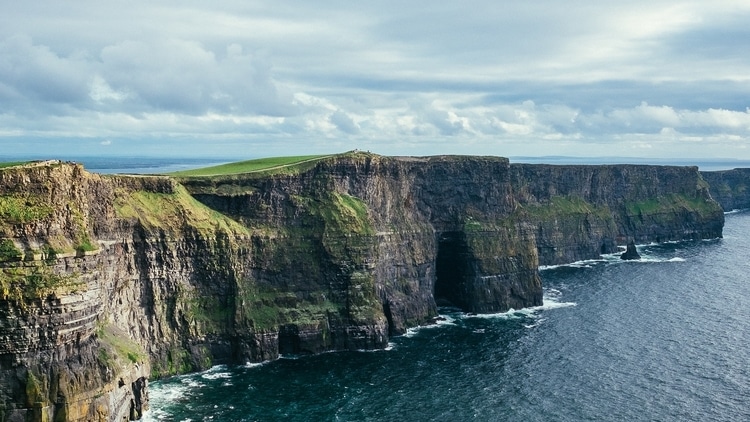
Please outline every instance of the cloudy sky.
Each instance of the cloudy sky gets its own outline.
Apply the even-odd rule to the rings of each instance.
[[[421,155],[450,153],[513,156],[612,156],[677,158],[714,157],[750,159],[750,1],[603,0],[465,1],[258,1],[246,0],[188,1],[63,1],[41,0],[5,3],[0,21],[0,155],[149,155],[242,157],[339,152],[356,148],[391,155]]]

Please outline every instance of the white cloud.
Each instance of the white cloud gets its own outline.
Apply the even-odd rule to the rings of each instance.
[[[74,56],[61,56],[46,46],[33,44],[31,38],[25,35],[18,35],[0,41],[0,84],[5,94],[0,99],[6,106],[13,106],[13,102],[30,103],[34,102],[63,104],[80,102],[86,98],[89,75],[89,70],[86,65],[85,58]]]
[[[750,143],[750,76],[750,31],[745,28],[750,6],[747,2],[651,1],[593,3],[589,1],[505,3],[481,1],[469,7],[461,3],[387,2],[341,4],[337,2],[278,4],[224,1],[205,6],[198,4],[165,6],[138,0],[124,8],[116,4],[62,5],[52,2],[23,2],[6,7],[0,30],[0,143],[13,141],[14,148],[25,139],[47,139],[58,144],[82,138],[106,139],[119,148],[135,144],[117,139],[139,139],[167,143],[175,139],[202,139],[206,143],[232,141],[266,145],[300,141],[299,149],[360,143],[381,148],[387,153],[415,152],[422,154],[448,152],[534,155],[560,153],[584,155],[646,151],[650,154],[693,154],[693,145],[722,145],[709,151],[713,154],[750,154],[744,146]]]

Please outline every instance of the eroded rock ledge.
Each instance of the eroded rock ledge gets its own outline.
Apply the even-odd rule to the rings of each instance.
[[[695,167],[513,165],[501,157],[388,157],[359,153],[350,153],[278,172],[176,180],[168,177],[102,176],[88,173],[78,164],[56,162],[0,169],[0,420],[134,420],[148,407],[147,382],[151,379],[207,368],[213,364],[270,360],[281,354],[383,348],[390,337],[437,316],[437,303],[450,303],[470,312],[494,312],[542,304],[538,265],[577,261],[613,252],[628,239],[644,242],[721,237],[724,215]]]

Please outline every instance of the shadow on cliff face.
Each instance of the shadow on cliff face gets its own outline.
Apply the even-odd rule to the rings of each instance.
[[[438,251],[436,259],[436,276],[434,296],[438,306],[454,306],[466,311],[469,306],[465,283],[471,272],[471,268],[467,243],[463,232],[446,232],[438,235]]]

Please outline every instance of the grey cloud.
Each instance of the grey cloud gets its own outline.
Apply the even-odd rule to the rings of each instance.
[[[197,114],[208,112],[241,113],[252,113],[276,116],[294,113],[291,104],[291,95],[281,92],[272,78],[269,64],[262,59],[244,53],[238,44],[229,45],[225,54],[220,56],[206,49],[199,42],[178,40],[161,42],[149,43],[129,41],[105,48],[101,53],[102,67],[105,79],[113,89],[126,93],[131,93],[149,106],[158,109]]]
[[[750,64],[750,28],[748,24],[750,20],[750,15],[747,11],[729,15],[709,16],[702,20],[700,24],[679,32],[668,35],[661,40],[655,40],[662,47],[654,52],[668,59],[677,60],[688,60],[696,63],[705,59],[722,61],[728,64],[735,62]]]
[[[400,116],[394,116],[395,119],[406,117],[411,117],[410,121],[412,125],[409,129],[412,134],[419,136],[448,136],[450,137],[458,135],[467,129],[464,124],[464,120],[451,113],[452,106],[447,104],[443,106],[436,104],[435,101],[431,101],[426,98],[420,98],[409,101],[407,110]]]
[[[88,80],[90,73],[85,60],[79,57],[62,57],[52,51],[47,46],[34,45],[30,37],[21,35],[8,38],[0,41],[0,84],[3,95],[0,99],[7,102],[12,100],[23,101],[38,101],[44,103],[79,103],[86,100],[88,89]]]
[[[167,5],[135,0],[122,10],[107,3],[83,5],[53,2],[18,2],[4,7],[0,37],[0,143],[13,136],[58,139],[112,139],[111,149],[127,147],[120,139],[205,139],[220,145],[236,145],[226,139],[268,144],[302,138],[321,146],[343,138],[425,154],[465,145],[466,154],[483,145],[483,153],[507,154],[510,145],[531,154],[569,144],[572,152],[589,153],[594,144],[624,151],[644,146],[677,145],[688,136],[694,144],[732,138],[737,145],[749,144],[750,52],[749,5],[661,0],[626,2],[567,1],[440,3],[425,1],[356,3],[336,1],[275,3],[228,1],[206,4],[192,2]]]
[[[273,79],[270,62],[261,56],[244,53],[238,44],[230,44],[218,55],[194,41],[173,40],[148,42],[125,41],[104,48],[98,58],[82,53],[66,56],[57,53],[48,46],[37,44],[28,36],[14,36],[0,41],[0,99],[7,109],[11,108],[19,112],[35,113],[50,105],[67,105],[77,109],[95,109],[106,112],[119,111],[136,114],[153,110],[172,111],[177,113],[200,114],[209,112],[270,115],[275,116],[296,114],[291,93]]]
[[[330,117],[330,121],[335,125],[342,131],[349,134],[358,134],[360,131],[360,129],[356,122],[349,116],[345,113],[337,109]]]

